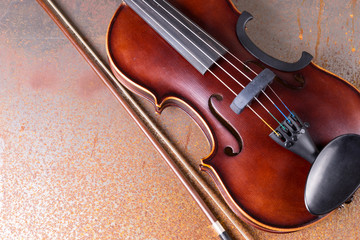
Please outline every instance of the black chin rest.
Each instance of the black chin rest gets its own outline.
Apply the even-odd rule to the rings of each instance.
[[[304,198],[306,206],[309,212],[315,215],[321,215],[326,214],[340,206],[353,195],[360,185],[360,135],[352,134],[347,134],[338,137],[331,141],[320,153],[317,157],[311,168],[307,179]]]

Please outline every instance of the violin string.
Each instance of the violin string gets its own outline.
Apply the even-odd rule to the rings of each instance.
[[[268,87],[270,90],[280,102],[290,114],[294,117],[296,116],[293,113],[287,106],[280,97],[270,85],[268,85]],[[242,64],[248,69],[252,72],[257,76],[258,74],[251,68],[245,63],[242,61],[229,51],[224,48],[229,55],[233,57],[236,60]],[[288,122],[291,123],[291,121],[279,110]],[[267,95],[263,90],[262,92],[267,96]],[[205,34],[207,33],[203,31],[204,35]],[[220,44],[219,46],[223,48]],[[225,60],[226,58],[222,56]],[[271,102],[272,100],[268,98]]]
[[[155,0],[153,1],[160,7],[168,14],[173,17],[176,21],[183,25],[186,28],[194,35],[203,42],[210,48],[219,56],[229,63],[235,69],[251,82],[253,80],[252,79],[239,69],[231,63],[228,59],[223,56],[215,49],[208,43],[182,22],[175,16],[162,6]],[[175,8],[166,1],[162,1],[191,23],[213,40],[216,44],[222,48],[227,52],[228,52],[221,44],[217,44],[217,41],[210,36],[192,22]],[[238,84],[243,88],[245,88],[246,87],[242,84],[225,70],[221,67],[218,63],[214,62],[217,66],[229,76]],[[287,119],[287,118],[283,113],[267,94],[262,90],[261,89],[262,92],[267,98],[278,110],[283,116]],[[273,118],[282,126],[282,125],[259,100],[258,100],[256,96],[255,99]],[[175,27],[169,22],[164,18],[163,19],[168,23],[175,29],[184,36],[187,40],[191,42],[190,40]],[[200,51],[210,59],[212,59],[194,43],[192,44],[197,47]],[[146,4],[153,9],[151,10],[157,11],[150,6],[150,5],[146,3]],[[257,75],[252,69],[248,67],[253,72]],[[160,17],[161,15],[157,12],[156,12]],[[242,61],[241,64],[245,65]]]
[[[166,1],[162,1],[166,4],[180,15],[183,17],[190,23],[204,34],[211,39],[221,48],[227,53],[249,70],[257,77],[258,73],[254,71],[254,70],[228,50],[220,44],[210,35],[192,21],[189,18],[179,11],[173,6]],[[182,22],[171,13],[162,6],[155,1],[157,0],[154,0],[159,6],[180,23],[190,31],[199,39],[203,42],[215,52],[222,58],[226,61],[240,73],[244,75],[251,83],[252,79],[250,78],[243,72],[231,63],[226,57],[222,55],[208,43],[198,35],[191,29]],[[262,92],[273,105],[275,106],[288,122],[290,122],[286,115],[282,112],[269,96],[262,90]],[[276,97],[289,112],[291,115],[292,113],[286,105],[269,84],[268,87],[273,93]]]
[[[157,14],[161,17],[170,25],[191,43],[197,48],[207,57],[211,60],[210,56],[208,55],[194,43],[178,29],[171,23],[166,19],[157,11],[145,1],[142,1]],[[215,61],[214,62],[215,66],[216,65],[231,78],[238,84],[243,88],[245,88],[246,87],[242,84],[234,77]],[[257,97],[253,97],[265,110],[281,127],[285,129],[285,128],[267,108],[259,101]],[[174,16],[170,13],[164,8],[155,0],[154,1],[155,3],[162,8],[175,19],[186,27],[185,25]],[[247,75],[238,69],[231,63],[226,59],[231,65],[250,81],[253,81]],[[269,99],[276,108],[282,113],[280,109],[276,106],[274,102],[268,97]],[[189,29],[194,35],[203,41],[198,35],[191,30]],[[210,46],[220,57],[221,55]],[[165,32],[166,32],[172,37],[166,30],[161,27]],[[201,63],[198,59],[196,60],[200,63]],[[157,23],[153,18],[152,20]],[[184,49],[185,47],[180,44]],[[264,92],[263,90],[263,93],[267,96]],[[284,114],[282,115],[286,118]],[[235,96],[237,95],[236,93]]]
[[[136,6],[154,22],[165,32],[170,36],[172,37],[174,41],[175,41],[185,50],[197,61],[206,68],[206,66],[192,53],[175,38],[165,29],[154,19],[141,7],[133,0],[131,0]],[[264,124],[268,127],[279,137],[279,133],[272,128],[253,108],[248,105],[247,106]],[[210,73],[221,83],[236,96],[237,96],[236,92],[233,90],[222,80],[212,71],[209,69],[206,70]],[[143,1],[146,5],[152,9],[155,13],[162,17],[158,12],[145,1]],[[175,30],[180,31],[174,27],[174,26],[165,19],[163,20],[167,21]],[[271,116],[274,116],[259,102]],[[230,76],[224,69],[215,62],[215,64],[216,64],[221,68]],[[281,125],[279,121],[274,117],[273,118]],[[209,57],[206,53],[202,53],[208,57]],[[187,39],[188,41],[192,43],[188,38]],[[194,43],[192,44],[197,47]],[[183,35],[185,38],[187,37]]]
[[[254,73],[256,77],[259,74],[257,73],[245,63],[242,61],[231,52],[229,51],[221,45],[219,44],[218,46],[222,48],[232,57],[253,73]],[[291,115],[295,117],[291,110],[290,110],[280,97],[270,85],[268,85],[268,87],[275,96],[287,110]],[[195,24],[191,21],[184,15],[181,15],[186,18],[187,18],[190,23],[191,23],[201,31],[208,37],[212,39],[215,43],[217,41],[210,35],[209,35]],[[177,10],[175,7],[172,8],[180,14],[183,14]],[[227,60],[224,56],[220,56],[224,59]],[[170,7],[172,5],[170,5],[166,2]],[[266,93],[262,92],[266,95],[267,97]],[[205,43],[207,44],[206,41]],[[269,100],[271,101],[270,98]],[[238,71],[240,71],[239,69]]]
[[[246,74],[238,68],[225,57],[221,54],[202,38],[191,29],[187,26],[175,16],[162,6],[155,0],[153,1],[160,7],[168,14],[173,17],[173,18],[187,29],[195,36],[213,50],[216,54],[222,58],[227,62],[240,73],[252,83],[252,79]],[[166,1],[162,1],[183,17],[194,26],[203,33],[215,42],[219,46],[228,53],[231,53],[220,44],[212,37],[210,36],[175,8]],[[265,92],[264,90],[260,90],[266,97],[277,109],[290,124],[291,122],[287,117],[273,101]],[[254,99],[261,105],[278,124],[285,130],[286,130],[284,126],[280,123],[268,109],[255,97]],[[238,84],[243,88],[246,87],[238,81],[218,64],[218,63],[214,61],[214,65],[215,64]],[[163,17],[154,9],[150,5],[146,3],[148,6],[160,16],[176,30],[185,37],[188,41],[192,43],[190,40],[167,20]],[[245,66],[250,70],[257,76],[258,74],[252,69],[240,60],[238,59],[239,62]],[[194,43],[192,44],[197,47],[200,51],[210,59],[211,59],[207,54]]]

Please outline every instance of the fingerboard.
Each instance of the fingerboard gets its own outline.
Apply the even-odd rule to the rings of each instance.
[[[127,5],[132,9],[145,21],[164,39],[180,54],[203,75],[219,58],[225,54],[227,50],[196,24],[181,13],[174,7],[164,0],[124,0]]]

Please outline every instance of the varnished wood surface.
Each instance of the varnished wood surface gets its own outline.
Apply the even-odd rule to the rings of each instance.
[[[270,131],[254,113],[247,109],[239,116],[233,113],[229,106],[235,96],[209,72],[202,76],[170,46],[128,7],[124,5],[117,12],[108,33],[108,48],[111,65],[116,75],[124,74],[119,79],[125,84],[138,92],[145,91],[144,96],[153,95],[152,103],[162,106],[167,105],[168,99],[174,99],[172,103],[180,102],[182,108],[184,102],[192,108],[185,110],[191,115],[195,115],[194,111],[201,116],[196,120],[205,131],[211,130],[209,142],[215,142],[211,155],[205,159],[203,169],[211,174],[231,208],[246,221],[266,230],[284,232],[298,230],[320,218],[311,215],[306,209],[303,199],[305,184],[310,165],[302,159],[280,147],[268,137]],[[349,133],[360,133],[360,97],[359,92],[343,81],[319,69],[314,64],[296,73],[278,73],[279,78],[291,83],[295,74],[301,75],[306,82],[302,90],[292,90],[275,82],[272,87],[291,109],[303,119],[311,123],[310,133],[316,143],[320,148],[339,135]],[[243,62],[254,60],[240,45],[234,32],[238,15],[229,2],[225,1],[196,2],[188,1],[169,1],[224,45]],[[226,156],[223,149],[227,146],[233,147],[236,152],[240,151],[235,138],[222,125],[209,110],[208,102],[212,94],[220,94],[224,100],[215,103],[216,109],[235,129],[240,134],[243,146],[238,156]],[[246,86],[249,80],[239,73],[226,61],[222,60],[210,70],[236,92],[240,92],[242,88],[225,73],[224,69]],[[277,128],[277,122],[267,116],[267,112],[255,101],[250,106],[271,125]],[[282,120],[281,113],[277,114],[276,108],[261,93],[258,99],[278,118]],[[224,56],[245,73],[247,69],[228,55]],[[215,27],[222,24],[229,27],[219,29]],[[208,12],[207,16],[200,14],[200,10]],[[335,103],[344,107],[334,109]],[[269,95],[275,100],[275,96],[268,91]],[[247,73],[250,78],[256,77]],[[256,64],[250,66],[256,69]],[[217,9],[216,13],[210,10]]]
[[[60,239],[80,239],[84,238],[105,239],[217,239],[200,211],[157,154],[86,64],[34,1],[2,1],[0,5],[1,69],[1,166],[1,239],[37,239],[41,238]],[[237,1],[239,9],[251,12],[255,18],[248,29],[253,40],[270,54],[286,60],[296,59],[302,50],[307,50],[314,55],[316,63],[349,80],[358,86],[359,58],[359,43],[355,40],[359,33],[358,18],[359,7],[356,1],[287,1]],[[248,227],[256,239],[355,239],[359,234],[359,199],[357,193],[352,204],[306,230],[290,234],[270,234]],[[105,59],[105,29],[120,1],[59,1],[58,3]],[[205,157],[209,150],[201,133],[180,110],[169,108],[160,116],[153,115],[165,131],[197,168],[199,156]],[[227,221],[223,220],[237,240],[242,238]],[[143,102],[150,114],[154,107]],[[269,38],[261,38],[264,33]]]

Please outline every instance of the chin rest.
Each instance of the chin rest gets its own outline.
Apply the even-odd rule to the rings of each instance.
[[[338,137],[331,141],[318,155],[311,168],[307,179],[304,198],[306,206],[309,212],[315,215],[321,215],[326,214],[342,205],[346,201],[351,198],[360,185],[360,135],[352,134],[347,134]]]

